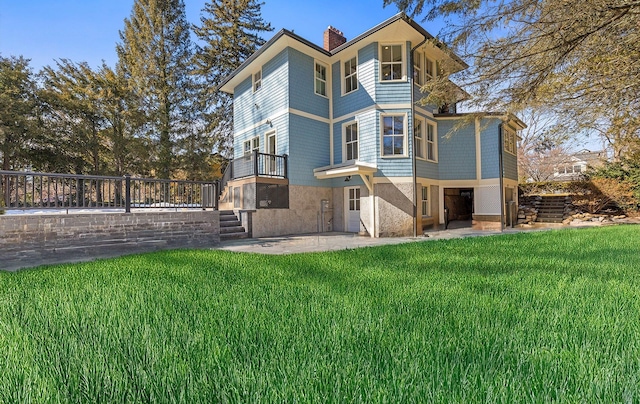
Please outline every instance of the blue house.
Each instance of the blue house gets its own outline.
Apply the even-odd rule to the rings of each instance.
[[[252,230],[254,237],[327,231],[357,232],[375,237],[419,235],[425,227],[445,223],[445,213],[449,220],[467,220],[476,227],[500,226],[510,201],[517,202],[517,132],[526,126],[513,115],[494,113],[468,115],[455,112],[455,105],[445,107],[421,105],[421,85],[435,76],[445,63],[457,72],[469,66],[449,52],[415,21],[401,13],[349,41],[335,28],[329,27],[324,34],[324,46],[320,47],[287,30],[281,30],[222,83],[219,89],[234,96],[234,157],[226,173],[220,208],[252,212]],[[447,137],[453,127],[463,119],[470,123]]]

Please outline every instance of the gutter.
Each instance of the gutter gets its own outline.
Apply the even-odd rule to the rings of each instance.
[[[409,77],[411,94],[411,124],[412,122],[411,133],[413,134],[412,143],[412,171],[413,193],[413,237],[417,237],[418,233],[418,225],[417,190],[417,167],[416,158],[415,135],[414,131],[415,125],[415,111],[414,78],[414,52],[429,39],[427,35],[423,35],[424,38],[422,42],[421,42],[411,49],[410,54],[409,69],[410,73]]]

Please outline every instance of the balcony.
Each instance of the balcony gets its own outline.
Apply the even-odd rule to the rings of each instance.
[[[229,165],[225,173],[226,178],[228,175],[228,180],[232,180],[251,177],[265,177],[286,179],[288,177],[287,172],[287,165],[288,155],[278,155],[262,153],[255,151],[251,153],[230,161]]]
[[[249,210],[267,208],[289,208],[288,179],[288,156],[262,153],[254,151],[251,153],[230,161],[224,173],[220,186],[219,198],[221,209],[238,209]]]

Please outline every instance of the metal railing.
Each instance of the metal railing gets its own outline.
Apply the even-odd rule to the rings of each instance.
[[[29,172],[0,171],[0,210],[85,209],[122,209],[126,212],[130,212],[132,208],[192,208],[196,209],[217,208],[217,182],[137,178],[126,175],[121,177]]]
[[[253,176],[262,176],[278,178],[288,178],[287,165],[288,155],[278,155],[262,153],[254,150],[252,153],[233,160],[229,163],[231,171],[230,178],[235,179]]]

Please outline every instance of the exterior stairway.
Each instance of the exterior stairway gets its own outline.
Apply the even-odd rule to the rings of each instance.
[[[223,241],[228,240],[248,238],[249,236],[235,214],[232,210],[223,210],[219,212],[220,214],[220,240]]]
[[[566,196],[542,196],[542,199],[537,206],[538,212],[536,221],[544,223],[562,223],[566,201]]]

